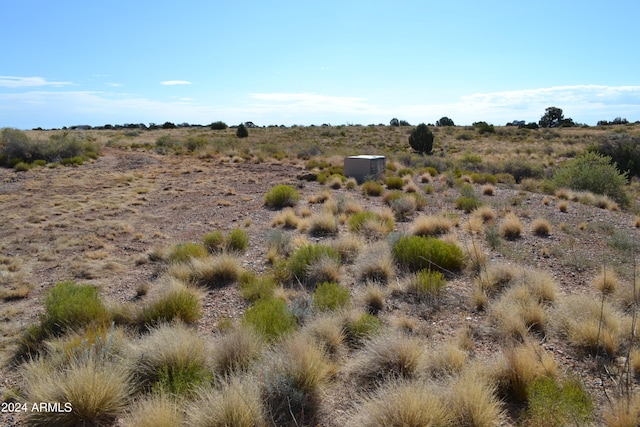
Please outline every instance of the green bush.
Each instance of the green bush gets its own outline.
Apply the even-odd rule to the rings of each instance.
[[[202,236],[202,243],[207,250],[211,253],[217,252],[222,249],[225,240],[223,235],[220,230],[215,230],[207,233]]]
[[[409,143],[410,147],[419,153],[424,154],[430,154],[432,150],[433,146],[434,136],[425,123],[420,123],[411,133],[409,139]]]
[[[201,304],[197,294],[189,289],[176,289],[154,300],[144,307],[140,313],[138,321],[141,326],[151,326],[168,322],[175,320],[179,320],[186,324],[192,324],[198,321],[202,315]]]
[[[474,197],[470,197],[460,196],[455,202],[456,208],[463,210],[465,213],[469,213],[476,209],[483,204],[481,201]]]
[[[533,425],[555,426],[578,425],[587,425],[592,418],[593,410],[592,400],[578,380],[569,380],[559,384],[552,378],[544,376],[535,380],[527,387],[528,413]]]
[[[341,258],[338,252],[334,249],[328,246],[319,244],[308,244],[300,247],[293,252],[290,257],[288,263],[288,269],[292,277],[306,283],[308,268],[309,266],[319,261],[323,258],[329,258],[339,263]]]
[[[338,309],[346,306],[350,300],[350,291],[348,288],[332,282],[326,282],[318,285],[313,295],[313,304],[315,308],[321,311],[329,311]]]
[[[111,320],[107,309],[100,300],[97,287],[89,285],[78,284],[72,281],[59,282],[49,291],[45,300],[45,312],[42,322],[42,328],[47,335],[57,335],[67,331],[77,329],[91,324],[102,325],[108,325]]]
[[[244,252],[248,248],[249,242],[249,237],[248,233],[244,230],[239,228],[234,228],[229,234],[226,239],[226,245],[227,249],[231,251]]]
[[[186,242],[184,243],[180,243],[174,246],[171,250],[168,259],[171,262],[186,262],[193,258],[202,258],[207,256],[208,251],[202,244],[190,242]]]
[[[19,172],[25,172],[27,171],[32,167],[27,163],[20,161],[13,166],[14,170],[18,171]]]
[[[445,242],[436,238],[431,237],[413,236],[401,236],[393,247],[393,252],[396,260],[400,266],[411,271],[417,271],[425,269],[436,269],[444,272],[461,270],[464,265],[464,255],[461,249],[457,245]]]
[[[618,171],[615,163],[611,163],[611,158],[592,152],[587,151],[576,158],[566,162],[562,168],[556,171],[553,178],[555,184],[559,187],[566,187],[574,190],[589,191],[593,193],[607,195],[623,206],[627,206],[630,202],[630,198],[626,192],[625,187],[627,180],[627,176]]]
[[[265,196],[265,205],[274,208],[280,208],[294,206],[300,201],[300,195],[292,186],[281,184],[272,188]]]
[[[257,332],[270,340],[274,340],[281,336],[294,330],[297,324],[295,317],[289,309],[284,301],[272,297],[258,300],[247,309],[242,319],[243,324],[252,328]]]
[[[598,145],[590,148],[590,151],[594,151],[605,156],[609,156],[621,172],[626,173],[632,176],[640,177],[640,137],[623,134],[614,133],[602,138]]]
[[[385,183],[388,189],[402,189],[404,185],[404,180],[399,176],[390,176],[385,179]]]
[[[67,166],[79,166],[83,164],[84,160],[82,156],[72,156],[74,157],[66,158],[62,158],[61,163],[62,165]]]

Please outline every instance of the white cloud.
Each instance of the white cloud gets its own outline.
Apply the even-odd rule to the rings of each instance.
[[[14,88],[27,87],[50,86],[54,86],[59,87],[73,84],[70,82],[64,82],[48,81],[44,78],[40,77],[28,77],[6,76],[0,76],[0,87]]]
[[[167,80],[169,81],[164,81],[159,84],[166,86],[183,85],[189,85],[193,83],[188,81],[182,80]]]

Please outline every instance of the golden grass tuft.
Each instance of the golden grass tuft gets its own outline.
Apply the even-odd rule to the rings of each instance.
[[[454,420],[453,425],[460,426],[489,427],[500,425],[505,421],[506,415],[501,399],[497,395],[497,391],[496,386],[489,381],[483,374],[476,369],[466,369],[458,376],[452,379],[448,385],[447,402],[452,411],[452,415]]]
[[[310,235],[316,237],[335,235],[338,231],[338,223],[336,217],[332,213],[326,212],[314,214],[306,220],[305,230]]]
[[[365,246],[364,240],[358,235],[349,233],[341,236],[337,239],[329,241],[328,245],[339,253],[343,262],[346,263],[352,263]]]
[[[481,190],[483,195],[492,196],[495,194],[495,188],[493,185],[489,184],[486,184],[482,186]]]
[[[541,218],[537,218],[532,221],[531,226],[531,232],[536,235],[542,237],[549,237],[551,230],[551,224],[545,219]]]
[[[355,266],[356,276],[359,280],[364,282],[371,281],[382,283],[388,283],[395,275],[395,261],[390,248],[386,241],[382,241],[366,247],[355,261]]]
[[[604,424],[607,427],[630,427],[640,425],[640,396],[637,392],[633,392],[629,395],[617,396],[605,409],[603,416]]]
[[[272,227],[280,227],[288,229],[295,229],[299,226],[300,218],[296,214],[294,209],[290,207],[287,207],[275,215],[271,223]]]
[[[191,264],[192,278],[195,283],[210,288],[216,288],[224,286],[237,281],[242,271],[240,260],[237,256],[227,253],[207,257],[203,259],[192,259]]]
[[[500,224],[499,229],[500,235],[506,239],[511,240],[517,239],[522,236],[523,227],[521,222],[517,215],[511,212],[507,213]]]
[[[213,371],[221,375],[226,376],[236,372],[240,372],[248,370],[253,362],[259,359],[265,349],[265,344],[263,340],[253,329],[245,327],[239,326],[217,338],[211,354],[211,364]]]
[[[440,215],[421,216],[416,218],[411,224],[410,233],[419,236],[435,236],[447,234],[453,228],[453,223],[450,219]]]
[[[496,217],[496,213],[494,209],[486,205],[482,205],[471,212],[473,217],[481,218],[483,223],[488,223],[494,221]]]
[[[143,397],[133,404],[123,421],[123,427],[180,427],[184,425],[185,419],[185,415],[182,406],[178,401],[176,397],[171,395],[158,393]]]
[[[593,278],[592,283],[595,289],[606,294],[611,294],[617,289],[618,285],[618,278],[616,273],[610,268],[605,267],[601,269],[599,273]]]

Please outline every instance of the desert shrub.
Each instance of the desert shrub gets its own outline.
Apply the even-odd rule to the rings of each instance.
[[[317,310],[324,311],[330,311],[339,309],[348,305],[350,301],[350,289],[333,282],[326,282],[318,285],[313,294],[313,305]]]
[[[382,328],[382,323],[379,318],[369,313],[364,312],[356,315],[348,319],[345,327],[347,339],[350,343],[356,345],[360,343],[365,339],[374,335],[380,332]]]
[[[418,271],[411,279],[410,284],[410,291],[416,294],[420,298],[432,298],[440,296],[440,295],[446,287],[446,280],[441,272],[426,269]]]
[[[540,377],[530,383],[527,388],[528,415],[533,425],[550,426],[585,425],[590,421],[593,411],[593,403],[590,397],[579,380],[575,379],[559,382],[549,377]]]
[[[538,179],[543,177],[544,171],[542,165],[529,163],[528,159],[522,158],[508,160],[503,164],[502,164],[500,172],[504,174],[505,173],[512,176],[516,183],[520,183],[524,178],[533,178]],[[499,173],[495,175],[498,177]]]
[[[624,134],[619,134],[615,133],[604,136],[596,146],[590,148],[590,151],[594,151],[604,156],[610,157],[620,171],[627,174],[640,177],[640,138]]]
[[[221,121],[215,121],[210,124],[210,128],[213,130],[224,130],[228,128],[228,126],[225,122]]]
[[[202,315],[200,297],[197,291],[184,287],[175,287],[155,297],[145,305],[143,307],[139,314],[138,323],[147,327],[177,320],[188,324],[192,324],[198,321]]]
[[[384,191],[384,190],[383,186],[379,183],[374,181],[365,181],[361,186],[361,188],[363,192],[366,196],[371,196],[376,197],[381,196]]]
[[[296,229],[299,225],[300,220],[293,209],[289,207],[284,209],[276,214],[273,219],[271,225],[274,227],[280,227],[288,229]]]
[[[304,283],[311,282],[312,276],[310,269],[314,265],[324,260],[328,260],[339,266],[340,260],[340,255],[336,250],[326,245],[316,244],[308,244],[300,247],[293,252],[290,257],[288,263],[288,268],[292,277]]]
[[[212,350],[211,359],[212,368],[215,373],[223,375],[229,375],[233,373],[247,371],[255,360],[259,359],[265,348],[265,344],[263,338],[252,328],[239,326],[233,329],[222,336],[218,337]]]
[[[495,385],[490,383],[477,369],[469,368],[461,373],[458,377],[453,379],[449,384],[446,400],[451,411],[454,420],[452,425],[461,426],[488,427],[502,425],[505,420],[505,412],[503,408],[503,404],[496,394],[496,389]]]
[[[67,158],[62,158],[60,162],[62,165],[67,166],[79,166],[83,164],[84,160],[82,156],[75,156]]]
[[[555,184],[559,187],[565,187],[577,190],[583,190],[598,194],[603,194],[610,197],[623,206],[627,206],[630,200],[625,188],[627,180],[627,176],[619,172],[616,167],[616,164],[611,162],[611,158],[592,152],[585,152],[577,157],[566,162],[562,168],[556,171],[553,178]]]
[[[91,324],[100,325],[108,325],[111,321],[109,313],[99,297],[97,288],[90,285],[78,284],[72,281],[64,281],[56,284],[48,293],[45,300],[45,313],[41,321],[42,330],[47,335],[58,335],[67,331],[78,329]]]
[[[402,334],[383,334],[366,341],[362,349],[355,356],[351,368],[352,374],[362,380],[376,383],[395,378],[413,378],[420,374],[425,362],[425,345],[419,339]]]
[[[336,217],[333,214],[326,212],[312,215],[306,222],[306,231],[312,236],[324,236],[333,235],[338,232],[338,225]]]
[[[329,246],[334,249],[339,253],[341,258],[344,263],[352,263],[356,258],[364,246],[364,241],[360,236],[348,233],[339,238],[328,242]]]
[[[180,243],[173,246],[169,254],[168,259],[169,262],[178,262],[183,263],[188,261],[193,258],[203,258],[207,256],[207,250],[202,244],[193,242],[186,242],[184,243]]]
[[[205,383],[211,376],[207,365],[209,352],[204,339],[197,331],[180,323],[174,324],[163,324],[151,329],[149,335],[143,337],[137,344],[135,350],[135,364],[134,369],[137,384],[144,389],[151,389],[157,392],[162,392],[174,394],[184,394],[193,392],[198,386]]]
[[[13,166],[14,170],[18,172],[25,172],[31,169],[31,168],[30,164],[20,161]]]
[[[247,127],[242,123],[238,125],[236,132],[236,136],[239,138],[245,138],[249,136],[249,133]]]
[[[385,183],[388,189],[394,189],[398,190],[402,189],[404,185],[404,181],[401,176],[390,176],[385,178]]]
[[[374,315],[384,308],[385,298],[386,300],[386,294],[384,290],[380,285],[376,284],[370,284],[365,287],[364,292],[362,298],[366,309],[369,313]]]
[[[273,297],[260,299],[254,302],[245,312],[242,319],[242,323],[246,326],[253,328],[255,331],[269,340],[274,340],[283,335],[293,331],[297,324],[295,317],[289,309],[284,301]]]
[[[274,208],[294,207],[299,201],[301,195],[291,186],[283,184],[279,184],[268,191],[264,198],[265,205]]]
[[[248,233],[244,230],[239,228],[233,228],[229,233],[226,238],[225,243],[226,248],[231,251],[240,252],[244,252],[248,248],[249,242],[249,237]]]
[[[457,198],[455,202],[456,208],[462,210],[466,213],[469,213],[477,208],[482,205],[482,202],[475,197],[470,197],[462,196]]]
[[[214,253],[220,251],[223,247],[225,239],[223,234],[220,230],[216,230],[207,233],[203,235],[201,239],[202,243],[209,253]]]
[[[401,236],[393,247],[393,252],[397,262],[402,267],[412,271],[417,271],[425,269],[435,269],[443,271],[457,271],[461,270],[464,264],[464,255],[461,249],[457,245],[440,240],[432,237],[410,236]]]

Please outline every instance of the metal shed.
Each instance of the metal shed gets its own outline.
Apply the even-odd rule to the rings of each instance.
[[[348,156],[344,158],[344,172],[345,176],[352,177],[361,183],[368,179],[378,179],[384,176],[386,167],[386,160],[385,156],[375,155],[358,155],[354,156]]]

